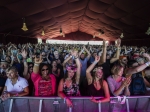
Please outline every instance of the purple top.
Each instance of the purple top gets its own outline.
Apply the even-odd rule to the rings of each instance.
[[[114,93],[118,88],[119,90],[120,85],[121,87],[122,82],[125,78],[126,77],[122,77],[122,81],[118,82],[111,76],[110,75],[107,79],[107,80],[109,87],[110,90],[113,95],[116,96]],[[121,93],[118,95],[123,95],[124,93],[124,88]]]

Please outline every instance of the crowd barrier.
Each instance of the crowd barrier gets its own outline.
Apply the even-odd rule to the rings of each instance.
[[[0,104],[0,112],[111,112],[114,105],[119,106],[121,106],[120,110],[112,111],[115,112],[150,112],[150,96],[135,96],[131,97],[127,97],[126,99],[126,103],[121,105],[113,104],[109,102],[105,103],[101,103],[97,104],[90,101],[91,97],[73,97],[69,98],[71,99],[73,103],[73,107],[72,108],[68,108],[64,102],[60,97],[13,97],[8,99]],[[117,100],[117,97],[111,97],[111,100]],[[101,97],[97,97],[98,100]]]

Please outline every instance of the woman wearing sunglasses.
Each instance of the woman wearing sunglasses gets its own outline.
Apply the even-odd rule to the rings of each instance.
[[[95,103],[104,102],[108,102],[110,100],[110,96],[107,82],[104,80],[103,79],[103,74],[102,67],[99,66],[97,67],[94,66],[99,62],[100,58],[100,56],[95,56],[95,61],[88,67],[86,71],[86,75],[88,83],[88,90],[87,92],[89,96],[93,96],[92,97],[91,101]],[[93,97],[95,96],[96,97],[104,97],[104,98],[97,100]],[[91,76],[91,71],[92,71],[92,75]],[[93,69],[93,72],[92,70]]]
[[[31,74],[31,78],[34,84],[35,90],[35,96],[53,96],[55,95],[56,85],[56,80],[54,75],[50,74],[50,68],[48,64],[42,63],[43,59],[42,61],[42,56],[41,54],[39,58],[35,57],[35,61],[33,69],[33,73]]]
[[[68,107],[73,106],[71,100],[68,98],[71,96],[80,96],[79,87],[79,83],[81,68],[80,62],[78,57],[78,53],[76,50],[71,53],[75,60],[77,67],[75,66],[69,66],[65,69],[67,69],[67,71],[64,78],[60,80],[60,82],[58,88],[58,96],[59,96],[66,101],[66,103]]]

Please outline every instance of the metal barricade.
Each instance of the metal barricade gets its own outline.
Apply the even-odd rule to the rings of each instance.
[[[73,107],[68,108],[64,102],[60,97],[13,97],[3,102],[0,108],[0,112],[111,112],[111,109],[110,109],[113,104],[109,103],[110,102],[96,104],[90,101],[91,97],[73,97],[69,98],[71,99],[73,103]],[[133,111],[139,112],[150,111],[150,102],[149,100],[150,96],[137,96],[135,97],[127,97],[126,102],[125,104],[121,105],[121,112],[135,112]],[[117,99],[117,97],[111,97],[111,99]],[[101,97],[97,97],[98,100]],[[2,107],[3,105],[3,109]]]

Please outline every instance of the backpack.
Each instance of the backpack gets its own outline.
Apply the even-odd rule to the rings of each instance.
[[[143,73],[141,72],[137,72],[139,73],[132,74],[132,81],[130,85],[130,91],[131,95],[144,95],[146,92],[146,88],[143,77]]]

